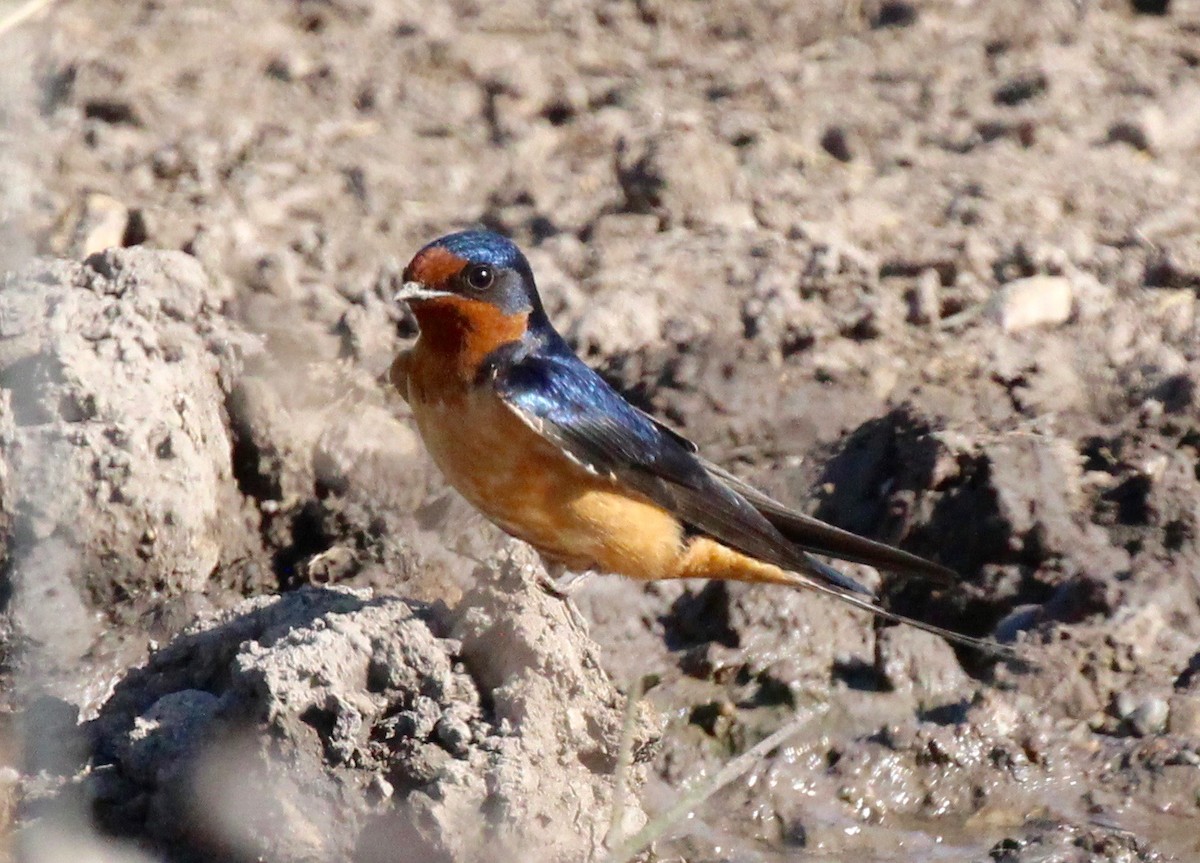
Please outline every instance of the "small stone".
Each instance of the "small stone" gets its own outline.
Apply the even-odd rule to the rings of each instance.
[[[872,367],[868,373],[868,389],[875,398],[885,400],[894,392],[899,383],[900,375],[896,368],[884,365]]]
[[[918,17],[918,10],[914,4],[897,0],[888,0],[888,2],[883,2],[870,20],[872,28],[877,29],[894,27],[898,28],[910,26],[916,22]]]
[[[1010,643],[1016,640],[1019,633],[1030,629],[1037,624],[1042,615],[1042,607],[1037,604],[1023,604],[1014,607],[1011,611],[996,624],[993,630],[993,637],[1001,643]]]
[[[1016,332],[1038,326],[1056,326],[1066,322],[1070,317],[1073,305],[1073,285],[1067,277],[1039,275],[1012,281],[1002,287],[995,306],[999,323],[1006,332]]]
[[[1158,155],[1181,146],[1186,149],[1194,139],[1194,124],[1177,119],[1160,105],[1148,105],[1134,115],[1120,119],[1110,126],[1108,133],[1108,142],[1116,144],[1122,143],[1149,154]],[[1194,96],[1194,93],[1185,93],[1185,96]]]
[[[1116,717],[1123,720],[1128,719],[1137,705],[1135,698],[1132,694],[1127,691],[1121,691],[1115,695],[1112,710]]]
[[[438,741],[452,754],[457,757],[465,757],[468,753],[473,734],[468,724],[461,719],[445,714],[438,722],[435,728],[435,734]]]
[[[975,693],[968,710],[967,721],[968,725],[979,729],[983,734],[998,737],[1011,736],[1026,718],[1024,708],[1028,705],[1018,705],[1008,698],[1000,696],[995,690],[981,689]]]
[[[1048,80],[1044,73],[1038,72],[1032,72],[1014,77],[1002,84],[992,96],[996,104],[1007,106],[1014,106],[1030,100],[1045,93],[1048,87]]]
[[[876,634],[875,671],[891,690],[915,693],[919,698],[933,702],[947,702],[961,695],[970,683],[950,645],[943,638],[909,627],[900,626],[881,629]]]
[[[823,150],[835,159],[846,164],[854,159],[854,154],[849,141],[849,137],[846,131],[840,127],[834,126],[827,129],[821,138],[820,143]]]
[[[369,782],[367,788],[368,792],[377,800],[382,801],[390,800],[394,794],[394,785],[381,775],[377,774]]]
[[[908,293],[906,298],[909,306],[907,318],[909,323],[920,325],[936,324],[940,318],[940,307],[941,281],[936,269],[929,268],[922,271],[913,288]]]
[[[1122,120],[1111,125],[1108,131],[1108,142],[1113,143],[1123,143],[1141,151],[1149,151],[1151,147],[1149,137],[1145,128],[1140,122],[1128,120]]]
[[[333,584],[345,579],[354,574],[358,562],[354,550],[344,545],[335,545],[315,555],[300,565],[300,573],[305,582],[312,584]]]
[[[1167,702],[1161,698],[1151,696],[1141,701],[1126,718],[1131,729],[1137,736],[1142,737],[1162,733],[1167,726],[1169,715],[1169,707]]]
[[[130,220],[130,211],[121,201],[107,194],[91,192],[78,201],[63,215],[59,232],[51,241],[52,248],[61,254],[82,259],[107,249],[126,245],[125,239]]]

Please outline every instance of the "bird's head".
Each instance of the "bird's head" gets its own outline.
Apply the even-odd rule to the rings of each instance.
[[[408,303],[420,323],[432,315],[443,315],[457,312],[490,316],[541,316],[541,304],[529,264],[517,246],[508,239],[489,231],[473,230],[446,235],[428,244],[415,255],[403,273],[404,285],[395,297]]]

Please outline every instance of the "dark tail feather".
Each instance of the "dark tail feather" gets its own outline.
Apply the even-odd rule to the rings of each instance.
[[[758,501],[752,501],[763,515],[784,537],[806,551],[856,563],[866,564],[894,574],[921,577],[943,586],[949,586],[959,582],[959,576],[953,570],[897,548],[839,529],[811,517],[776,506],[772,507],[758,506]]]
[[[786,539],[805,551],[872,566],[895,574],[918,576],[946,586],[957,583],[960,577],[953,570],[891,546],[859,536],[788,508],[719,467],[704,461],[705,468],[738,492],[776,528]]]
[[[852,562],[865,564],[897,574],[918,576],[942,585],[952,585],[959,581],[959,575],[948,568],[888,545],[864,538],[788,508],[719,467],[704,460],[705,469],[733,489],[749,503],[787,540],[803,551],[804,572],[788,572],[787,584],[825,594],[883,619],[912,626],[966,647],[1006,660],[1025,661],[1013,648],[988,639],[972,637],[887,610],[877,605],[868,590],[854,580],[811,555],[820,554]]]

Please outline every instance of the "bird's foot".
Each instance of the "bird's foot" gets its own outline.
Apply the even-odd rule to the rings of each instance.
[[[556,573],[548,578],[548,592],[562,599],[566,599],[574,593],[595,573],[592,569],[579,572],[567,571]]]
[[[556,564],[547,564],[545,577],[541,581],[541,587],[548,594],[562,600],[571,620],[581,632],[587,634],[589,630],[587,622],[570,597],[594,571],[588,570],[580,572],[569,571],[563,566]]]
[[[542,561],[545,572],[544,577],[539,581],[541,586],[547,593],[560,599],[566,599],[580,587],[595,571],[591,569],[580,571],[571,571],[563,564],[543,556]]]

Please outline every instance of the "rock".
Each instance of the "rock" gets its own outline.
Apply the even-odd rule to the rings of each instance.
[[[1011,107],[1043,95],[1047,91],[1049,81],[1042,71],[1030,71],[1013,77],[1006,81],[996,89],[993,95],[993,99],[996,104]]]
[[[1125,143],[1149,154],[1160,157],[1171,152],[1188,153],[1200,138],[1200,121],[1179,110],[1194,103],[1200,92],[1200,87],[1189,85],[1173,90],[1169,98],[1158,104],[1146,105],[1134,115],[1117,121],[1108,129],[1108,141],[1116,143]]]
[[[870,25],[875,29],[893,27],[898,28],[910,26],[918,21],[918,9],[916,5],[902,0],[883,0],[872,12],[869,17]]]
[[[1146,841],[1125,830],[1093,824],[1083,826],[1060,823],[1039,825],[1023,836],[1006,838],[996,843],[985,856],[976,857],[977,863],[1040,863],[1051,860],[1086,860],[1090,863],[1159,863],[1167,859]]]
[[[479,586],[452,612],[365,590],[304,588],[277,598],[252,599],[227,612],[205,618],[126,677],[89,727],[94,764],[106,778],[96,787],[97,805],[106,822],[150,840],[167,856],[223,847],[282,862],[315,859],[391,860],[398,846],[416,859],[482,861],[536,847],[542,860],[580,860],[597,852],[607,828],[624,710],[623,699],[596,663],[595,645],[576,628],[565,604],[543,593],[528,550],[513,548],[479,571]],[[654,732],[644,710],[632,731],[640,761]],[[634,828],[644,818],[632,796],[626,807]],[[643,768],[633,767],[630,790],[641,784]]]
[[[1167,726],[1169,715],[1169,707],[1167,701],[1156,696],[1151,696],[1140,701],[1126,717],[1129,726],[1137,736],[1142,737],[1162,733]]]
[[[1010,643],[1016,639],[1018,634],[1031,628],[1037,624],[1041,615],[1041,605],[1029,603],[1015,607],[996,624],[993,630],[993,637],[1001,643]]]
[[[1137,736],[1142,737],[1160,733],[1166,728],[1169,716],[1169,707],[1167,701],[1159,697],[1151,695],[1139,697],[1125,690],[1115,694],[1112,709],[1113,713],[1128,726],[1129,730]]]
[[[2,625],[47,647],[42,657],[69,678],[78,670],[73,662],[103,631],[92,618],[97,610],[110,620],[141,616],[152,604],[202,590],[218,565],[243,555],[257,543],[253,519],[234,480],[231,442],[223,410],[226,394],[250,340],[216,313],[223,297],[194,259],[181,253],[115,248],[82,264],[41,260],[5,279],[0,300],[0,462],[5,465],[3,539],[8,551],[12,597]]]
[[[1144,122],[1140,122],[1136,120],[1124,120],[1114,123],[1109,127],[1107,135],[1108,141],[1112,143],[1124,143],[1142,151],[1149,151],[1151,147],[1151,136]]]
[[[1007,282],[1001,289],[994,307],[999,323],[1006,332],[1016,332],[1039,326],[1056,326],[1064,323],[1070,318],[1073,304],[1073,286],[1067,277],[1039,275]]]
[[[914,286],[907,295],[908,305],[907,319],[909,323],[920,325],[938,324],[941,313],[940,301],[941,285],[936,269],[930,268],[921,272]]]
[[[914,693],[922,703],[946,703],[961,697],[968,689],[970,681],[957,659],[953,649],[945,639],[909,626],[899,625],[879,629],[876,634],[875,665],[877,673],[890,689]]]
[[[131,213],[127,206],[115,197],[97,192],[91,192],[83,195],[61,216],[59,233],[52,240],[51,245],[58,254],[74,258],[85,258],[110,248],[118,248],[126,245],[125,238],[131,222]]]
[[[850,143],[849,133],[842,127],[838,126],[830,126],[822,135],[819,142],[822,149],[830,156],[840,162],[847,163],[854,159],[854,153]]]

